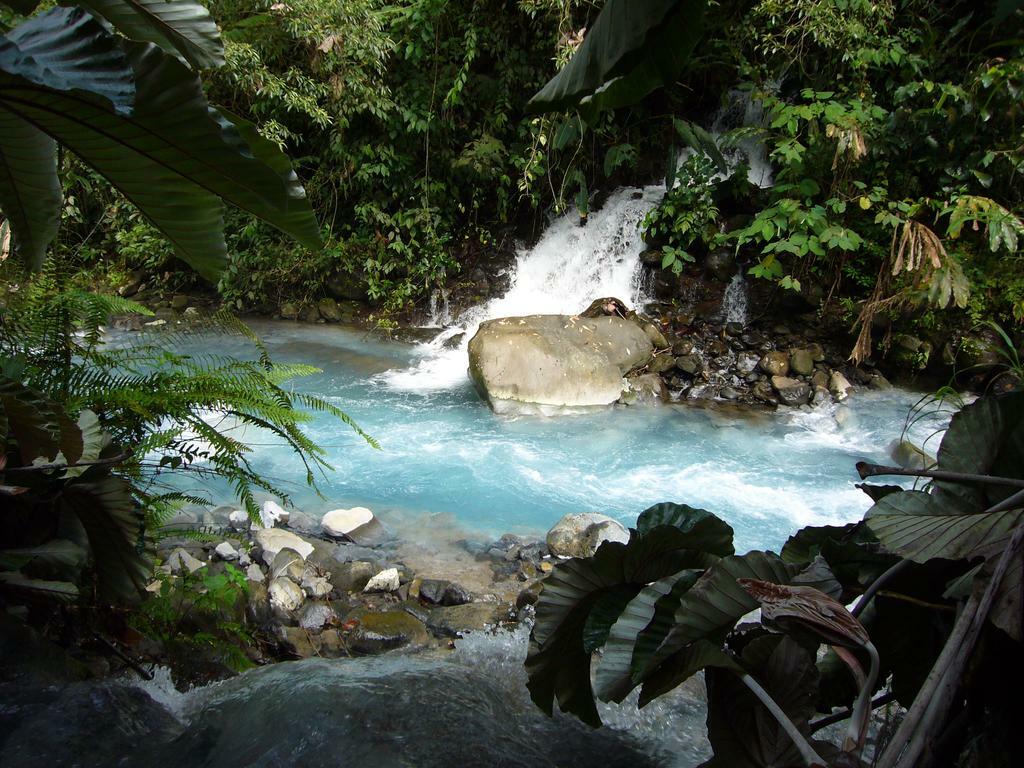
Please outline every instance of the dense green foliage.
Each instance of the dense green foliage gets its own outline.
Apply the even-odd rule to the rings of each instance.
[[[756,551],[734,556],[731,527],[708,511],[665,503],[641,513],[627,543],[605,542],[591,558],[575,558],[558,563],[541,593],[526,666],[534,702],[550,713],[553,703],[594,725],[601,724],[594,698],[621,703],[638,686],[640,707],[665,694],[703,669],[708,687],[708,734],[716,756],[706,766],[861,765],[872,696],[893,698],[908,709],[899,729],[875,747],[872,765],[913,766],[924,750],[935,765],[1012,764],[1021,754],[1009,724],[1020,714],[1020,701],[1001,682],[1021,673],[1019,649],[1024,635],[1022,600],[1024,559],[1024,393],[982,398],[955,415],[942,441],[935,467],[902,473],[934,478],[918,491],[892,486],[861,486],[876,501],[861,523],[838,527],[808,527],[791,537],[780,554]],[[828,715],[843,705],[850,723],[841,747],[811,740],[816,711]],[[898,468],[860,466],[863,477],[901,473]],[[760,606],[759,620],[742,624],[743,617]],[[857,601],[851,615],[843,606]]]

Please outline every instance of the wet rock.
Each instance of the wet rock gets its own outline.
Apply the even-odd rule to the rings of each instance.
[[[778,399],[771,384],[767,381],[762,380],[755,383],[752,389],[752,395],[758,400],[769,405],[778,403]]]
[[[314,631],[320,631],[329,626],[340,623],[337,615],[333,608],[327,604],[319,602],[307,603],[303,608],[299,618],[299,627],[305,630]]]
[[[754,372],[759,364],[761,357],[758,353],[751,351],[742,351],[737,355],[736,362],[736,371],[742,375],[748,375]]]
[[[284,626],[278,628],[278,639],[281,649],[284,653],[297,658],[309,658],[318,655],[318,645],[307,629],[302,627]]]
[[[828,373],[822,370],[815,370],[810,379],[810,383],[814,389],[825,389],[827,392],[829,381],[829,377]]]
[[[328,297],[320,300],[317,304],[317,308],[320,316],[325,320],[332,323],[341,321],[342,317],[342,312],[337,302],[334,298]]]
[[[297,582],[301,582],[304,571],[304,562],[302,556],[296,551],[287,547],[281,549],[275,556],[270,566],[270,578],[274,579],[280,576],[286,576]]]
[[[262,559],[265,564],[271,565],[278,552],[285,548],[289,548],[295,551],[305,560],[313,551],[313,545],[291,532],[273,528],[261,529],[254,532],[253,537],[262,550]]]
[[[321,529],[326,536],[337,539],[347,539],[359,543],[364,543],[379,540],[383,533],[383,527],[370,509],[363,507],[354,507],[349,509],[337,509],[327,512],[320,521]]]
[[[853,390],[853,386],[840,371],[834,371],[830,376],[828,388],[831,394],[835,400],[840,401],[845,400]]]
[[[629,378],[627,387],[619,401],[628,405],[650,405],[668,402],[670,398],[667,388],[662,378],[655,372]],[[666,359],[672,362],[672,357],[656,358],[657,359]]]
[[[450,606],[433,608],[427,617],[426,626],[436,634],[448,637],[459,637],[468,631],[478,631],[499,624],[507,610],[501,604],[493,603],[476,602]]]
[[[597,513],[570,513],[561,518],[547,534],[546,543],[552,554],[567,557],[588,557],[594,554],[602,542],[606,541],[629,542],[629,531],[619,522],[605,515]]]
[[[898,440],[891,443],[889,447],[889,453],[893,460],[898,466],[908,469],[923,469],[934,466],[936,462],[936,458],[909,440]]]
[[[672,353],[677,357],[689,355],[693,352],[695,346],[693,340],[689,339],[683,339],[675,342],[672,346]]]
[[[397,568],[388,568],[374,575],[366,584],[362,591],[370,593],[379,592],[385,593],[396,591],[400,585],[400,576]]]
[[[652,359],[647,368],[650,373],[659,374],[666,372],[677,366],[675,360],[671,355],[665,354],[656,356]]]
[[[708,253],[704,260],[704,269],[717,280],[723,282],[727,282],[733,277],[736,272],[736,257],[731,248],[718,248]]]
[[[185,309],[188,305],[189,301],[188,296],[181,294],[176,294],[171,297],[170,305],[172,309],[179,312]]]
[[[370,612],[358,610],[346,616],[346,624],[351,621],[359,622],[349,635],[348,646],[355,653],[366,655],[376,654],[406,646],[427,646],[430,642],[430,636],[424,623],[404,610],[396,610],[381,612]]]
[[[773,376],[771,381],[772,385],[781,403],[793,407],[807,404],[811,396],[811,388],[808,384],[792,378],[781,376]]]
[[[811,406],[818,407],[832,402],[831,396],[826,388],[822,387],[816,387],[812,386]]]
[[[298,318],[299,314],[299,308],[295,303],[287,302],[282,304],[280,310],[281,317],[285,319],[294,320]]]
[[[304,600],[303,592],[297,584],[285,575],[273,579],[268,589],[269,602],[272,609],[279,614],[289,614],[297,610],[302,604]]]
[[[789,355],[789,367],[790,371],[802,376],[809,376],[814,370],[814,364],[813,355],[811,351],[807,349],[791,349]]]
[[[424,579],[419,583],[418,595],[421,600],[435,605],[446,606],[456,606],[471,602],[471,597],[464,587],[456,583],[444,580]]]
[[[762,371],[771,376],[786,376],[789,371],[789,355],[781,351],[772,351],[765,354],[761,359],[759,364]]]
[[[699,356],[691,354],[679,357],[675,359],[675,364],[678,369],[690,375],[696,375],[700,373],[704,370],[703,360]]]
[[[315,323],[320,319],[320,315],[317,306],[313,305],[308,305],[303,307],[298,318],[305,323]]]
[[[653,345],[637,322],[615,316],[584,318],[556,315],[538,315],[529,317],[496,319],[483,323],[469,344],[469,372],[477,388],[496,411],[512,410],[521,405],[561,407],[580,407],[610,405],[618,400],[623,391],[622,376],[650,361]]]
[[[670,345],[659,327],[655,324],[651,322],[645,322],[642,326],[643,330],[655,349],[668,349]]]
[[[892,389],[892,385],[886,377],[880,373],[876,372],[871,376],[868,385],[873,390],[883,391]]]
[[[720,391],[720,395],[723,399],[733,401],[740,399],[741,393],[733,387],[729,386],[725,386]]]

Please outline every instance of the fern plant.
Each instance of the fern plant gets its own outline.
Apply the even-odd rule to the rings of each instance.
[[[348,425],[373,447],[378,444],[336,406],[320,398],[287,389],[286,382],[319,371],[310,365],[275,364],[254,332],[225,311],[171,332],[148,328],[129,346],[104,345],[104,325],[111,314],[130,312],[150,316],[148,309],[124,299],[94,294],[63,283],[61,266],[52,259],[38,276],[25,284],[0,312],[0,373],[54,396],[70,414],[87,408],[97,414],[113,441],[129,451],[118,472],[131,481],[134,497],[145,511],[149,528],[161,527],[182,503],[209,503],[208,499],[171,490],[164,481],[165,472],[190,472],[227,481],[253,520],[258,517],[255,493],[261,490],[288,500],[288,493],[252,466],[250,446],[237,434],[249,427],[267,431],[304,461],[307,483],[315,488],[316,473],[330,470],[324,451],[302,430],[314,412],[325,413]],[[254,360],[188,352],[197,340],[219,334],[244,339],[252,346]]]

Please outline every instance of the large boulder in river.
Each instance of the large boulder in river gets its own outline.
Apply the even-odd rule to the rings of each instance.
[[[603,542],[610,541],[626,543],[629,539],[628,529],[616,520],[605,515],[597,513],[570,513],[561,518],[549,531],[546,538],[548,548],[552,554],[565,557],[591,557]]]
[[[578,407],[610,405],[618,400],[626,387],[623,376],[646,364],[651,358],[653,345],[641,326],[633,320],[615,316],[588,318],[560,315],[536,315],[526,317],[497,319],[483,323],[469,344],[469,372],[476,386],[496,411],[514,409],[523,406]]]
[[[336,509],[325,513],[321,520],[321,529],[326,536],[333,539],[351,540],[357,543],[365,543],[379,540],[384,532],[381,524],[374,515],[372,511],[364,507],[355,507],[348,509]]]

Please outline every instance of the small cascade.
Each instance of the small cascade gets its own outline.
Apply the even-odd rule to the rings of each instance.
[[[645,214],[658,203],[664,192],[664,186],[653,186],[642,189],[623,188],[612,194],[601,209],[590,214],[587,226],[581,227],[575,213],[560,217],[551,224],[534,247],[520,251],[512,271],[510,288],[505,295],[469,309],[456,318],[444,320],[444,296],[431,299],[431,325],[446,326],[435,338],[418,348],[419,361],[411,367],[382,373],[376,380],[391,389],[410,391],[434,391],[454,388],[468,382],[466,346],[481,323],[489,319],[540,314],[573,314],[583,311],[596,297],[615,296],[636,309],[642,309],[647,301],[639,256],[644,247],[639,226]]]
[[[444,328],[452,324],[452,320],[449,302],[449,292],[447,288],[440,287],[433,290],[430,295],[429,304],[429,315],[427,327],[440,328]]]
[[[737,323],[743,325],[747,324],[748,314],[748,303],[747,286],[743,276],[742,271],[738,271],[728,285],[723,296],[722,307],[723,320],[727,323]]]
[[[759,102],[751,98],[751,92],[742,90],[731,90],[726,96],[725,104],[714,114],[709,132],[717,139],[723,134],[733,129],[759,127],[764,125],[764,110]],[[733,148],[722,147],[723,153],[731,168],[745,161],[748,166],[748,182],[761,188],[773,187],[774,181],[773,170],[769,161],[767,147],[757,136],[749,135],[737,140]]]

